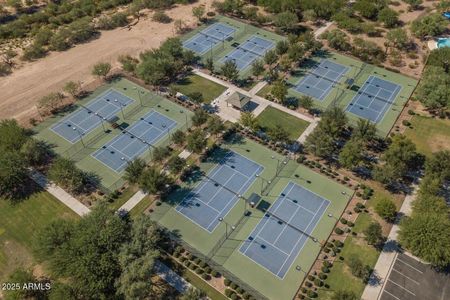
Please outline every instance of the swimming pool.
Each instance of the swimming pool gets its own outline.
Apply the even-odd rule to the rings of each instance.
[[[437,47],[440,48],[446,47],[450,47],[450,38],[439,38],[437,41]]]

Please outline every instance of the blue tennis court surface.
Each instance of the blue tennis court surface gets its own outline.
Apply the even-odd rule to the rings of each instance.
[[[106,120],[116,115],[120,110],[122,108],[133,102],[133,100],[115,90],[111,89],[95,98],[84,107],[82,107],[51,127],[51,130],[71,143],[77,142],[80,138],[82,136],[88,133],[101,124],[102,120]]]
[[[263,58],[264,54],[275,46],[273,42],[254,35],[244,43],[240,45],[230,53],[223,58],[222,58],[221,62],[224,63],[227,61],[232,60],[236,63],[238,70],[244,69],[253,63],[257,59]]]
[[[385,114],[394,102],[401,89],[401,86],[391,82],[379,78],[375,76],[370,76],[360,89],[357,94],[351,101],[345,110],[362,118],[367,119],[375,123],[377,123],[382,120]]]
[[[152,111],[132,125],[128,130],[123,132],[91,155],[116,172],[122,171],[126,167],[127,163],[133,160],[147,150],[165,136],[169,134],[170,130],[176,127],[177,123],[173,120],[155,111]]]
[[[261,173],[264,168],[260,165],[249,159],[237,153],[230,151],[220,163],[209,172],[205,177],[182,201],[176,208],[176,210],[201,227],[211,233],[218,226],[220,217],[224,218],[239,200],[238,195],[244,194],[256,179],[256,175]]]
[[[324,213],[330,202],[308,190],[294,183],[290,182],[275,202],[257,225],[246,241],[241,245],[240,252],[265,268],[277,276],[283,278],[296,258],[312,232]]]
[[[200,55],[201,55],[215,47],[217,44],[221,43],[230,37],[235,33],[236,29],[222,23],[216,23],[201,31],[188,40],[183,43],[183,47],[187,49],[191,50]]]
[[[321,101],[326,98],[331,91],[335,84],[339,82],[344,75],[348,72],[349,68],[343,65],[333,62],[329,60],[322,60],[319,65],[310,71],[309,71],[307,75],[300,80],[294,88],[294,90],[301,93],[315,98]]]

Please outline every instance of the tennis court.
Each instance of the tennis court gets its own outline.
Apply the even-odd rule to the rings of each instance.
[[[273,205],[268,210],[245,242],[241,245],[240,252],[278,277],[282,280],[308,239],[309,238],[315,239],[310,236],[325,211],[330,203],[329,201],[306,189],[290,181]]]
[[[323,101],[331,91],[335,84],[339,84],[341,78],[351,69],[343,65],[325,59],[320,62],[320,64],[310,71],[306,72],[309,73],[299,81],[295,87],[294,90],[303,94],[313,97],[318,100]]]
[[[221,62],[224,63],[227,61],[232,60],[236,63],[238,70],[242,70],[252,64],[255,60],[264,57],[265,53],[274,47],[274,43],[266,39],[253,35],[247,40],[242,44],[237,46],[237,48],[227,55],[222,58]]]
[[[244,194],[256,179],[256,175],[260,174],[264,168],[255,162],[233,151],[229,151],[225,157],[220,161],[186,197],[181,202],[176,208],[177,211],[196,224],[211,233],[218,225],[221,217],[223,219],[239,200],[240,196]]]
[[[346,111],[350,112],[362,118],[367,119],[375,123],[377,123],[381,121],[394,102],[401,89],[401,86],[392,82],[381,79],[375,76],[370,76],[347,106]]]
[[[122,131],[122,133],[106,144],[91,155],[116,172],[122,171],[126,166],[128,162],[130,162],[156,144],[160,139],[169,134],[171,129],[177,126],[177,122],[153,110],[131,126],[128,130]]]
[[[212,25],[199,32],[191,38],[183,43],[183,47],[187,49],[191,50],[200,55],[201,55],[208,51],[213,49],[217,44],[221,43],[230,37],[232,37],[236,30],[236,29],[232,27],[222,23],[216,23]]]
[[[97,97],[86,105],[82,107],[51,127],[51,130],[72,144],[78,141],[84,135],[88,133],[100,125],[102,121],[105,121],[116,115],[121,109],[133,102],[132,99],[113,89],[111,89]]]

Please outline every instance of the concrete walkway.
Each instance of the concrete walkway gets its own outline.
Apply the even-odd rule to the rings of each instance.
[[[314,120],[305,130],[297,140],[300,144],[303,144],[308,136],[312,133],[318,124],[318,120]]]
[[[183,278],[173,271],[167,266],[161,262],[159,261],[155,261],[155,265],[154,267],[155,273],[178,291],[181,293],[185,293],[192,285],[189,283]]]
[[[120,210],[131,211],[138,203],[144,199],[147,194],[141,190],[139,190],[125,203],[118,209]]]
[[[366,300],[374,300],[379,298],[380,296],[393,264],[398,254],[398,247],[397,240],[399,229],[398,225],[402,217],[410,215],[412,211],[412,203],[416,198],[418,189],[418,185],[414,185],[412,194],[406,196],[394,225],[392,227],[382,251],[374,268],[374,270],[364,291],[361,299]]]
[[[261,81],[257,83],[249,92],[251,95],[255,95],[268,84],[267,83],[266,81]]]
[[[39,185],[68,207],[80,216],[84,216],[90,212],[90,209],[54,183],[48,181],[48,180],[44,175],[37,171],[32,170],[31,173],[31,178]]]
[[[217,114],[225,119],[236,123],[240,116],[240,111],[230,108],[226,110],[227,105],[225,100],[234,92],[238,92],[252,99],[252,101],[263,107],[271,106],[287,113],[311,123],[315,120],[311,117],[292,110],[280,104],[273,102],[261,97],[251,93],[245,90],[235,86],[233,84],[205,73],[204,73],[197,69],[193,71],[196,75],[198,75],[224,86],[229,89],[226,91],[216,99],[219,107],[219,111]],[[256,85],[259,87],[264,85],[260,85]],[[255,87],[251,91],[256,90]],[[221,111],[222,108],[225,111]]]

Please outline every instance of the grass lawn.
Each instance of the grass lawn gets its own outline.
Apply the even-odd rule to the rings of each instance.
[[[194,286],[201,290],[205,292],[210,299],[217,300],[224,300],[228,299],[227,297],[218,291],[208,284],[197,275],[190,270],[186,268],[184,270],[183,277]]]
[[[319,290],[319,299],[331,299],[334,290],[350,290],[354,292],[359,300],[364,290],[365,285],[362,280],[352,275],[350,270],[346,264],[345,260],[352,256],[357,256],[366,264],[373,268],[375,265],[379,255],[379,252],[374,247],[367,245],[363,238],[349,236],[346,240],[340,256],[344,257],[344,261],[343,261],[337,260],[328,275],[326,282],[330,287],[329,289],[324,288]],[[358,218],[355,225],[355,231],[362,231],[366,226],[370,224],[370,216],[366,214],[361,214]]]
[[[209,80],[197,75],[189,75],[183,79],[183,80],[171,85],[171,88],[187,96],[195,92],[200,92],[203,96],[203,102],[209,103],[223,93],[227,88],[221,85]]]
[[[60,218],[77,218],[77,215],[68,208],[62,204],[47,192],[37,192],[28,199],[14,205],[7,201],[0,199],[0,279],[19,266],[23,266],[27,267],[33,264],[33,260],[31,251],[33,240],[38,231],[54,220]]]
[[[428,156],[432,153],[443,150],[450,150],[450,120],[415,115],[411,121],[412,126],[405,131],[405,135],[409,138],[416,144],[418,151]]]
[[[266,130],[274,127],[278,125],[282,126],[288,133],[290,139],[295,140],[302,134],[309,124],[308,122],[282,111],[272,107],[268,106],[257,118],[260,126]]]
[[[262,89],[258,91],[257,95],[261,97],[266,98],[268,94],[269,94],[271,90],[271,86],[270,84],[266,84]]]
[[[130,212],[131,217],[136,217],[143,213],[153,202],[156,199],[152,196],[147,196],[139,202]]]
[[[117,210],[124,204],[137,192],[138,188],[137,186],[130,186],[128,187],[127,187],[115,201],[109,204],[109,207],[114,210]]]

